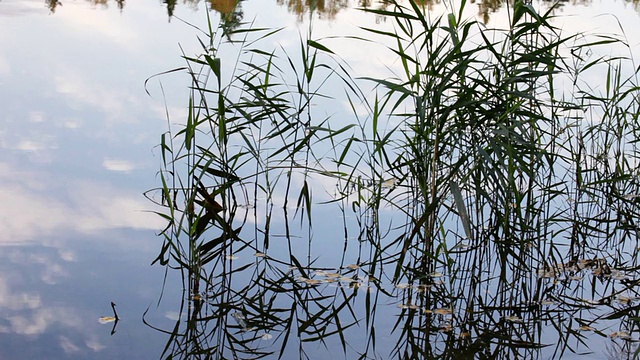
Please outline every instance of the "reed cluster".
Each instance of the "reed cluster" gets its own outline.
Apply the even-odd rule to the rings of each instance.
[[[304,342],[326,341],[335,335],[345,352],[350,351],[345,334],[358,327],[365,329],[366,339],[357,353],[363,358],[376,353],[376,311],[382,298],[401,299],[401,314],[389,332],[397,335],[390,351],[396,358],[432,357],[471,354],[506,358],[540,350],[543,321],[559,331],[554,357],[570,349],[565,333],[582,340],[581,332],[553,315],[560,311],[573,315],[589,307],[575,291],[589,292],[596,303],[612,305],[612,310],[578,321],[582,327],[610,319],[624,319],[626,328],[635,328],[634,311],[610,303],[633,291],[637,269],[639,202],[638,138],[640,109],[637,70],[630,56],[604,56],[599,49],[630,48],[623,36],[583,34],[564,36],[553,24],[554,6],[543,12],[520,0],[509,5],[509,26],[500,30],[463,17],[466,1],[450,7],[451,13],[433,19],[417,1],[391,2],[388,8],[363,10],[393,20],[395,32],[368,28],[369,38],[350,38],[350,42],[382,40],[401,63],[393,77],[355,77],[338,53],[309,33],[301,37],[298,54],[263,47],[279,30],[242,26],[220,33],[211,25],[203,34],[201,55],[184,57],[187,66],[171,71],[184,71],[192,78],[188,118],[176,132],[171,125],[160,143],[162,162],[158,203],[167,209],[160,213],[168,222],[158,263],[183,270],[189,306],[187,337],[178,323],[164,354],[214,354],[220,358],[241,353],[262,356],[290,354],[293,336]],[[312,250],[314,192],[326,190],[316,186],[328,180],[338,187],[333,203],[344,215],[345,244],[334,274],[318,264]],[[313,106],[341,101],[351,105],[353,122],[336,121]],[[249,329],[247,317],[263,332],[242,340],[224,324],[232,315],[243,332]],[[251,342],[278,331],[277,350],[254,347]],[[359,243],[351,244],[346,214],[357,214]],[[250,251],[256,260],[239,267],[233,266],[234,254]],[[291,221],[296,219],[309,245],[297,244]],[[334,291],[317,289],[330,277],[345,285]],[[386,228],[380,212],[390,206],[396,214]],[[359,288],[366,288],[359,309],[354,309]],[[576,285],[572,281],[588,272],[592,280]],[[274,238],[285,239],[287,249],[273,247]],[[342,94],[327,90],[327,84],[341,84]],[[308,356],[301,345],[297,349],[299,357]],[[374,83],[373,95],[362,89]],[[548,311],[550,302],[562,309]]]

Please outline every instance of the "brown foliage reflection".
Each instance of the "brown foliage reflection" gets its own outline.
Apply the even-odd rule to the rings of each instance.
[[[321,19],[335,19],[340,11],[350,8],[353,3],[348,0],[276,0],[277,5],[286,6],[291,13],[295,13],[300,21],[308,14],[313,12]],[[496,13],[508,3],[503,0],[470,0],[471,3],[477,5],[478,17],[485,23],[489,22],[492,14]],[[237,7],[241,0],[206,0],[212,10],[219,12],[225,18],[234,18],[233,14],[238,15]],[[356,7],[372,9],[387,9],[390,3],[386,0],[357,0]],[[419,5],[430,10],[439,5],[443,4],[443,0],[415,0]],[[560,7],[569,4],[587,6],[592,4],[594,0],[566,0],[558,2]],[[166,6],[169,17],[173,16],[175,8],[178,3],[178,0],[162,0]],[[45,0],[47,6],[52,13],[64,3],[59,0]],[[108,7],[110,0],[85,0],[95,6]],[[196,8],[201,0],[183,0],[182,3],[188,7]],[[628,4],[632,5],[636,11],[640,11],[640,0],[623,0]],[[121,11],[125,5],[125,0],[112,0]],[[543,0],[547,3],[554,3],[557,1]],[[512,4],[513,0],[508,2]]]

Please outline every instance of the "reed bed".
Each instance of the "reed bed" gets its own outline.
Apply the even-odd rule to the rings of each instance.
[[[183,306],[186,320],[177,321],[161,357],[244,358],[316,358],[317,345],[340,348],[348,358],[424,358],[470,356],[477,358],[558,357],[588,348],[588,339],[607,337],[625,340],[617,351],[632,353],[637,314],[639,188],[638,151],[638,70],[630,56],[600,56],[599,48],[630,48],[623,36],[583,34],[564,36],[553,24],[553,6],[543,12],[522,0],[509,4],[509,27],[500,30],[462,17],[467,1],[449,7],[450,13],[434,18],[416,1],[390,2],[387,8],[362,10],[394,21],[394,33],[371,28],[368,37],[350,38],[353,42],[383,41],[402,64],[394,75],[384,78],[354,77],[348,63],[310,31],[300,38],[299,54],[263,47],[280,29],[261,29],[254,24],[218,30],[211,25],[201,34],[202,53],[194,57],[183,55],[187,66],[179,69],[192,78],[188,118],[177,130],[171,124],[161,140],[161,187],[148,195],[166,208],[162,250],[155,262],[182,272],[185,292]],[[313,237],[322,234],[316,213],[331,205],[340,216],[331,225],[343,234],[342,249],[320,250]],[[337,121],[316,110],[318,106],[339,101],[351,104],[353,122]],[[324,183],[335,184],[334,195],[327,205],[315,200]],[[328,92],[328,86],[340,84],[342,93]],[[583,79],[599,76],[598,87]],[[373,94],[362,90],[373,84]]]

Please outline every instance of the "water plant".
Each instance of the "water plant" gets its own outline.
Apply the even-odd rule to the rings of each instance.
[[[638,101],[637,70],[631,57],[596,55],[601,47],[629,48],[624,37],[582,34],[565,36],[553,25],[553,6],[542,12],[524,1],[510,2],[508,27],[494,29],[464,17],[465,1],[449,6],[449,13],[433,18],[417,1],[390,2],[386,8],[363,10],[394,21],[394,33],[369,27],[370,38],[349,38],[363,43],[381,37],[399,61],[394,76],[356,78],[334,50],[310,32],[300,39],[299,54],[260,46],[280,31],[243,25],[219,34],[211,24],[203,34],[201,55],[183,57],[192,83],[188,118],[176,133],[170,125],[160,144],[162,164],[157,202],[167,209],[159,214],[169,221],[161,235],[165,241],[156,262],[183,271],[186,321],[177,320],[163,355],[169,357],[286,357],[315,358],[303,344],[321,343],[365,359],[382,353],[397,358],[472,356],[479,358],[537,357],[547,345],[541,339],[553,330],[555,348],[546,354],[557,358],[586,344],[587,330],[598,336],[616,323],[627,336],[635,328],[638,236]],[[342,252],[327,260],[313,245],[318,206],[313,194],[328,180],[337,187],[330,204],[339,210],[344,238]],[[315,106],[335,102],[335,93],[326,93],[327,84],[342,86],[354,120],[346,123],[317,111]],[[604,73],[603,90],[582,79]],[[221,47],[234,50],[235,60],[220,56]],[[375,84],[373,97],[365,92],[366,84]],[[399,313],[382,310],[391,301]],[[355,225],[346,219],[350,212],[356,215]],[[394,336],[380,339],[381,332]]]

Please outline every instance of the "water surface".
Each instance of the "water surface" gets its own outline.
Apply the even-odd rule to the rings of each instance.
[[[185,65],[180,55],[197,53],[199,32],[182,21],[204,26],[206,19],[205,3],[163,4],[157,1],[129,2],[107,2],[71,1],[57,2],[1,0],[0,5],[0,148],[0,222],[2,246],[0,268],[0,358],[14,359],[25,358],[127,358],[152,359],[160,356],[169,336],[152,328],[170,329],[179,315],[179,307],[190,295],[184,294],[180,274],[157,266],[149,266],[159,253],[161,241],[155,236],[165,225],[141,193],[158,186],[160,136],[167,128],[167,123],[183,123],[186,112],[189,79],[177,73],[154,77],[145,85],[145,81],[153,75]],[[215,0],[209,6],[225,14],[210,12],[214,21],[220,16],[233,25],[236,20],[255,21],[256,26],[285,27],[273,40],[293,53],[310,20],[307,3],[245,1],[236,8]],[[296,236],[313,242],[301,242],[301,247],[310,247],[321,271],[351,276],[360,271],[346,267],[358,262],[360,248],[349,246],[344,258],[336,259],[334,249],[342,249],[345,238],[341,218],[330,206],[320,205],[314,215],[321,222],[311,230],[298,228]],[[593,30],[604,32],[615,31],[618,24],[613,16],[599,16],[611,11],[629,34],[637,33],[638,14],[632,2],[604,1],[565,5],[562,14],[577,14],[563,19],[565,31]],[[330,2],[313,17],[315,38],[356,33],[358,25],[391,28],[387,20],[354,10],[356,3]],[[381,52],[366,53],[346,41],[329,39],[327,44],[354,67],[355,75],[380,75],[398,64],[391,54]],[[406,305],[403,290],[386,281],[381,287],[394,295],[379,303],[381,315],[376,325],[379,333],[394,326],[401,305]],[[352,320],[364,317],[366,291],[340,294],[354,304],[353,314],[340,315]],[[503,22],[505,8],[482,1],[479,11],[482,21]],[[335,349],[327,349],[318,341],[302,346],[309,358],[329,358]],[[613,344],[607,336],[590,339],[596,359]],[[115,301],[120,318],[115,328],[97,321],[102,316],[112,316],[110,302]],[[352,330],[348,349],[358,349],[369,340],[365,333]],[[381,358],[387,357],[393,344],[380,338],[378,348]],[[350,222],[347,239],[355,240],[361,228]],[[317,190],[316,202],[331,199],[333,193]],[[329,336],[327,342],[342,352],[341,341]],[[542,343],[554,343],[556,334],[542,336]],[[297,358],[302,353],[289,348],[285,357]],[[282,236],[286,227],[276,223],[274,233]],[[286,252],[274,244],[270,255],[279,259],[278,251]],[[280,306],[292,307],[291,300],[277,300]],[[325,284],[322,291],[342,292]],[[251,274],[237,275],[242,280],[252,280]],[[273,267],[285,272],[287,268],[279,263]],[[637,41],[630,39],[633,51],[637,51]],[[434,14],[442,7],[433,3]],[[237,328],[239,336],[251,337]],[[328,108],[327,114],[343,111]],[[245,256],[243,264],[255,260]],[[341,226],[324,226],[336,222]]]

